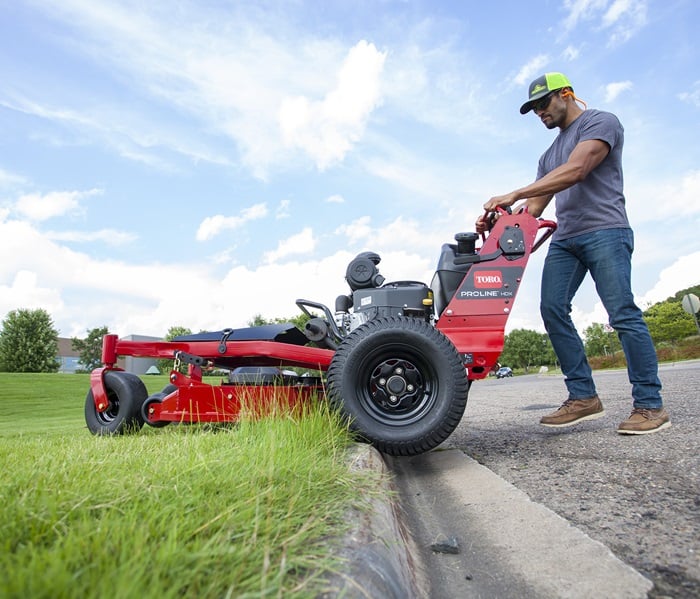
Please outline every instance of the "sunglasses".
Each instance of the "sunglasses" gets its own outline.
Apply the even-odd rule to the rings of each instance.
[[[556,90],[549,93],[535,102],[531,103],[531,107],[534,112],[545,110],[549,105],[554,94],[555,94],[560,90]]]

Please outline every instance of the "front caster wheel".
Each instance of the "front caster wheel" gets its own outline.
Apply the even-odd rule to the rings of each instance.
[[[142,428],[144,421],[141,415],[141,407],[147,396],[147,390],[140,378],[133,374],[120,371],[104,371],[103,382],[109,404],[105,411],[100,412],[96,409],[92,389],[88,392],[85,403],[85,418],[88,429],[95,435],[118,435],[132,432],[136,432]]]
[[[431,450],[445,440],[458,425],[466,407],[468,392],[470,384],[462,360],[453,345],[445,335],[423,320],[404,317],[386,317],[372,320],[358,327],[347,336],[336,352],[328,371],[329,398],[332,406],[339,410],[349,421],[352,429],[382,452],[392,455],[414,455]]]
[[[141,415],[145,423],[154,428],[162,428],[170,424],[170,421],[164,420],[151,420],[151,407],[155,404],[159,404],[171,393],[177,389],[176,385],[168,384],[163,390],[148,397],[141,406]]]

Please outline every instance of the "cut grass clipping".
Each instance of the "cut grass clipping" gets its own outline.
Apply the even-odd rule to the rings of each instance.
[[[176,425],[118,437],[93,437],[81,419],[89,377],[78,375],[32,375],[0,374],[0,462],[4,466],[0,487],[0,597],[314,597],[325,588],[324,576],[340,567],[332,549],[342,536],[348,511],[377,489],[376,475],[349,470],[347,455],[352,436],[323,401],[311,402],[298,412],[226,426]],[[82,383],[82,395],[74,395],[78,378]],[[154,382],[144,377],[147,387]]]

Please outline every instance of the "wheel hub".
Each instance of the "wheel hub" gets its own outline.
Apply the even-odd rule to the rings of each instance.
[[[402,395],[406,390],[408,386],[405,379],[400,376],[392,376],[388,381],[386,387],[390,394],[395,395]]]
[[[395,413],[410,412],[422,398],[424,392],[421,375],[414,365],[405,360],[390,359],[380,363],[373,372],[370,382],[373,399],[379,409]]]

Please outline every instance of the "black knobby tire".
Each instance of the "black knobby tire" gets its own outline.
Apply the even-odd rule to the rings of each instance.
[[[328,371],[329,400],[332,406],[348,419],[351,429],[382,452],[398,456],[416,455],[430,450],[442,443],[457,427],[465,411],[470,383],[460,355],[444,334],[423,320],[404,317],[384,317],[372,320],[353,330],[345,339],[336,352]]]
[[[144,422],[141,412],[141,408],[148,395],[145,385],[137,375],[120,371],[110,371],[103,373],[103,381],[109,404],[105,411],[99,412],[95,407],[92,389],[88,392],[85,404],[85,418],[89,431],[96,435],[118,435],[139,431],[143,426]]]

